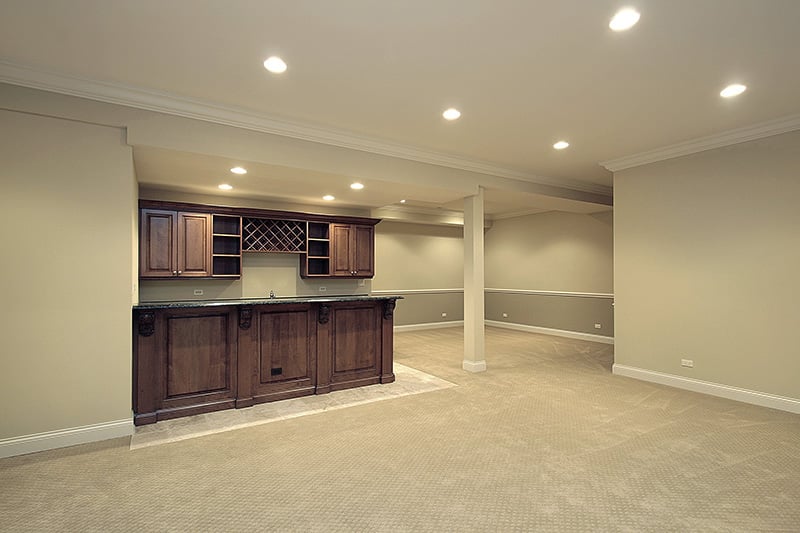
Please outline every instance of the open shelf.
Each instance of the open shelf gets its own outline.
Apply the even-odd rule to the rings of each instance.
[[[241,273],[242,233],[241,235],[242,221],[240,216],[220,215],[214,214],[212,222],[212,277],[239,278]]]
[[[331,269],[330,254],[330,224],[326,222],[308,222],[306,246],[306,253],[301,259],[301,275],[304,277],[326,277],[330,276]]]

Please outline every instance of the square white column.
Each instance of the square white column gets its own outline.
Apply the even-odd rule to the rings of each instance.
[[[479,188],[478,194],[465,198],[464,211],[464,357],[462,369],[472,372],[486,371],[485,353],[484,294],[484,188]]]

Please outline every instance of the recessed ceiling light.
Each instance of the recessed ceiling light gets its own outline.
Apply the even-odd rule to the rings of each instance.
[[[238,175],[243,175],[247,173],[247,170],[242,167],[237,166],[230,169],[230,173],[231,172]]]
[[[448,108],[448,109],[444,111],[442,115],[445,119],[450,121],[458,119],[461,115],[460,111],[454,108]]]
[[[270,72],[278,74],[286,71],[287,67],[286,63],[279,57],[275,56],[271,56],[264,61],[264,67]]]
[[[331,201],[335,200],[335,197],[332,195],[325,195],[324,197],[323,195],[323,200],[327,201]]]
[[[360,190],[364,188],[364,186],[363,184],[358,182],[355,182],[350,185],[350,188],[356,190]]]
[[[565,141],[561,140],[563,141],[559,141],[554,144],[553,143],[553,148],[558,150],[562,150],[568,147],[569,143]]]
[[[623,8],[614,15],[609,24],[609,27],[614,31],[622,31],[627,30],[634,26],[639,20],[641,14],[632,8]]]
[[[219,189],[224,190],[232,190],[233,188],[231,185],[227,184],[220,184],[218,187]]]
[[[406,203],[406,199],[401,199],[400,202],[402,204]]]
[[[731,84],[726,87],[720,92],[720,96],[727,98],[733,97],[741,94],[745,91],[747,87],[741,84]]]

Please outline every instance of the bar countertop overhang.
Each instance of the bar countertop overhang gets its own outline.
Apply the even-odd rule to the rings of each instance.
[[[334,303],[349,302],[395,300],[404,299],[398,295],[385,295],[375,296],[364,294],[363,295],[319,296],[303,296],[251,298],[201,300],[185,300],[144,302],[133,305],[133,309],[144,310],[179,308],[193,308],[200,307],[258,305],[286,304],[301,303]]]

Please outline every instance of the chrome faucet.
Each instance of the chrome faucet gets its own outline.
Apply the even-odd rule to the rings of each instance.
[[[270,290],[269,293],[269,298],[272,299],[276,298],[276,296],[274,290]]]

